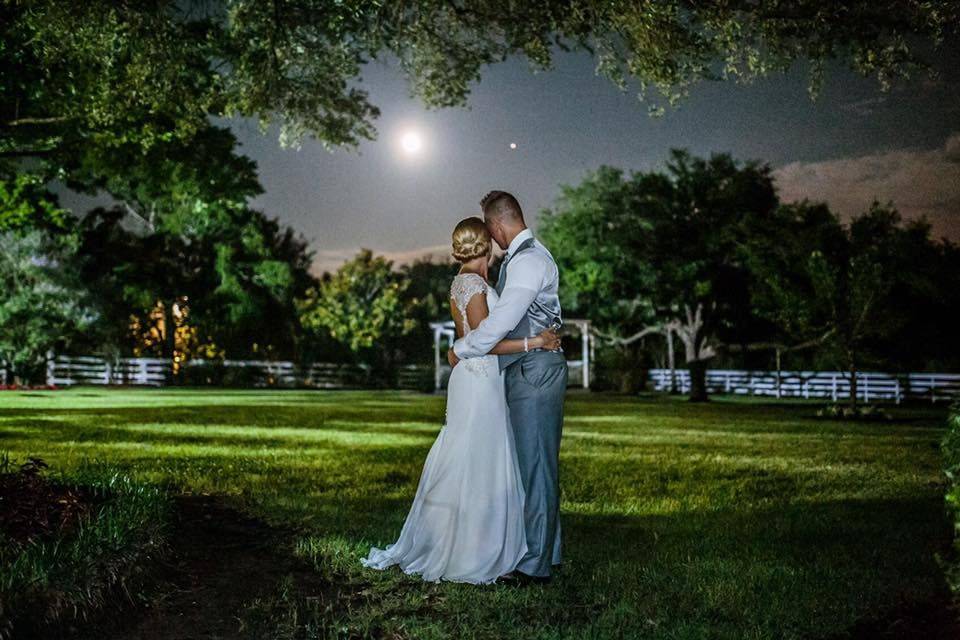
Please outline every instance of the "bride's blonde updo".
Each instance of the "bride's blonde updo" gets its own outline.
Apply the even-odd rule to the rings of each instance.
[[[491,251],[491,237],[483,221],[478,217],[471,217],[463,220],[457,224],[452,234],[453,257],[462,264],[483,256],[489,255]]]

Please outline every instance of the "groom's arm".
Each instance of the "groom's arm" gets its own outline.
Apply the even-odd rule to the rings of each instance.
[[[542,285],[545,269],[543,261],[539,256],[520,254],[511,262],[506,285],[496,305],[478,327],[470,332],[467,336],[456,341],[453,347],[454,354],[461,359],[484,356],[512,330],[517,326],[537,296]]]

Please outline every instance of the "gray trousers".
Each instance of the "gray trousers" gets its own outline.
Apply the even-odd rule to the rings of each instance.
[[[528,551],[517,566],[518,570],[531,576],[550,576],[551,564],[559,564],[561,560],[558,471],[564,397],[567,385],[568,371],[565,355],[555,352],[531,352],[505,369],[506,397],[515,439],[520,471],[526,498],[524,509],[525,528]]]

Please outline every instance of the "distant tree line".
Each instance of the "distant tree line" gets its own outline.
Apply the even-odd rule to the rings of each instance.
[[[189,359],[285,359],[305,362],[318,360],[370,363],[386,374],[399,362],[432,361],[430,321],[447,314],[446,289],[455,270],[454,265],[420,262],[396,268],[388,261],[365,250],[333,273],[317,277],[310,272],[313,258],[306,241],[293,231],[248,206],[248,199],[260,192],[253,162],[235,153],[235,142],[228,130],[212,128],[197,138],[208,144],[200,153],[173,145],[169,152],[121,169],[122,161],[102,175],[119,204],[75,215],[63,209],[41,179],[28,171],[0,174],[0,364],[23,381],[42,379],[48,352],[98,354],[106,357],[149,356],[170,359],[175,372]]]
[[[691,372],[691,398],[706,399],[705,368],[727,364],[771,369],[786,358],[794,365],[843,370],[851,374],[851,399],[856,399],[856,372],[867,367],[896,371],[960,367],[960,339],[955,329],[960,310],[960,248],[948,241],[932,239],[925,221],[903,222],[892,204],[866,203],[864,212],[845,223],[823,203],[780,203],[768,166],[757,163],[739,163],[727,155],[699,158],[674,150],[664,170],[628,174],[610,167],[600,168],[577,185],[564,187],[556,206],[541,217],[541,234],[560,264],[566,312],[591,319],[620,388],[634,391],[643,381],[645,368],[677,347],[680,363]]]
[[[690,369],[693,399],[706,399],[705,373],[708,366],[837,368],[850,373],[854,398],[856,372],[867,367],[893,371],[960,368],[960,339],[954,325],[960,314],[960,247],[932,237],[925,221],[903,222],[891,204],[867,203],[864,212],[845,223],[823,203],[780,203],[769,167],[756,162],[741,163],[724,154],[702,159],[674,150],[662,171],[628,173],[606,166],[590,174],[578,185],[564,187],[555,207],[542,213],[539,233],[559,261],[566,315],[591,319],[599,349],[599,382],[630,393],[644,387],[647,369],[656,364]],[[456,265],[423,261],[399,267],[365,249],[334,272],[315,277],[310,271],[312,257],[303,238],[246,205],[260,190],[253,163],[238,154],[230,131],[213,128],[202,135],[204,160],[176,145],[142,165],[121,162],[108,171],[91,159],[88,170],[111,183],[110,192],[123,199],[119,205],[77,217],[60,208],[54,197],[33,174],[15,173],[0,180],[0,284],[0,360],[25,380],[41,375],[47,350],[99,353],[106,356],[147,355],[170,359],[176,370],[190,358],[275,359],[369,363],[387,379],[399,363],[432,362],[430,322],[449,316],[448,287]]]

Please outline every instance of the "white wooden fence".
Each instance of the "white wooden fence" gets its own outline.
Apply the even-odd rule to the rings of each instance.
[[[185,364],[194,384],[221,384],[225,373],[247,372],[240,382],[257,387],[307,387],[327,389],[360,388],[381,385],[368,365],[315,363],[305,368],[288,361],[250,361],[238,360],[208,361],[197,359]],[[767,371],[732,370],[707,370],[708,393],[793,398],[828,399],[839,402],[849,396],[850,380],[847,373],[834,371]],[[98,357],[62,355],[48,358],[47,383],[58,386],[87,385],[127,385],[164,386],[172,381],[172,368],[168,360],[152,358],[126,358],[110,361]],[[859,372],[857,376],[858,396],[863,402],[918,400],[933,402],[960,399],[960,374]],[[428,390],[434,384],[434,368],[429,365],[408,365],[398,368],[395,383],[398,388]],[[652,369],[649,373],[652,388],[658,391],[668,391],[672,388],[670,369]],[[677,390],[686,394],[690,389],[689,371],[677,368],[674,372]],[[570,385],[578,384],[581,373],[579,362],[570,361]],[[7,381],[6,371],[0,369],[0,379]],[[446,371],[441,371],[440,381],[444,381]]]
[[[326,389],[360,388],[382,386],[384,381],[375,379],[375,373],[368,365],[358,364],[314,363],[305,368],[289,361],[243,360],[214,360],[194,359],[186,362],[187,384],[266,387],[306,387]],[[165,386],[173,380],[172,368],[168,360],[152,358],[124,358],[114,361],[92,356],[59,356],[48,358],[46,383],[57,386],[88,385],[120,385]],[[391,385],[401,389],[428,390],[434,385],[434,368],[429,365],[401,365],[396,370],[396,379]],[[568,361],[570,366],[569,384],[573,386],[582,384],[583,367],[581,361]],[[449,374],[449,366],[445,365],[442,377],[444,383]],[[6,381],[6,371],[0,366],[0,381]]]
[[[360,364],[313,363],[307,368],[288,361],[244,360],[209,361],[195,358],[184,365],[193,384],[222,384],[227,374],[232,374],[239,384],[257,387],[309,387],[329,389],[358,388],[377,386],[383,382],[375,379],[374,373],[369,366]],[[48,357],[46,383],[57,386],[88,385],[124,385],[163,386],[172,382],[172,366],[168,360],[151,358],[123,358],[113,361],[91,356],[62,356]],[[433,379],[433,368],[428,365],[403,365],[396,370],[396,387],[404,389],[430,390]],[[0,367],[0,379],[6,380],[6,371]]]
[[[708,393],[765,396],[784,398],[826,398],[837,401],[847,398],[850,392],[849,373],[834,371],[781,371],[778,376],[777,371],[707,370],[706,381]],[[857,396],[865,402],[890,401],[898,403],[906,399],[931,401],[948,401],[960,397],[960,374],[928,373],[891,374],[876,372],[858,372],[857,377]],[[668,392],[671,388],[671,373],[669,369],[652,369],[649,373],[653,389]],[[677,390],[686,394],[690,389],[689,371],[677,368],[674,372]]]
[[[59,386],[68,386],[82,384],[100,384],[162,386],[170,380],[171,366],[169,360],[149,358],[122,358],[116,361],[112,361],[97,357],[79,357],[58,356],[48,359],[47,370],[47,384]]]
[[[378,386],[379,381],[375,379],[375,373],[369,365],[359,364],[313,363],[308,367],[302,367],[290,361],[243,361],[239,360],[207,361],[199,359],[189,361],[186,367],[200,373],[202,367],[209,366],[212,374],[222,375],[227,370],[242,369],[251,372],[247,379],[252,386],[307,387],[327,389],[360,388]],[[404,365],[396,369],[396,387],[403,389],[427,390],[432,380],[432,368],[427,365]],[[198,380],[202,382],[213,383],[219,375],[212,375],[206,380]]]

